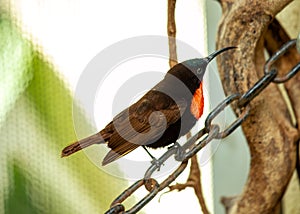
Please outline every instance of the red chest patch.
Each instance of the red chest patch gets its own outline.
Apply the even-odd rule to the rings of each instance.
[[[193,114],[196,119],[199,119],[203,113],[204,105],[204,97],[203,95],[202,82],[199,87],[195,92],[193,96],[193,97],[190,108],[191,113]]]

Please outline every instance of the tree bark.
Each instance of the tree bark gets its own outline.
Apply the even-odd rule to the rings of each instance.
[[[228,213],[273,213],[281,199],[292,175],[295,169],[296,157],[296,143],[299,139],[299,135],[298,131],[292,123],[290,115],[284,99],[277,85],[271,83],[263,92],[250,103],[251,110],[250,115],[246,121],[242,124],[243,131],[247,139],[251,155],[251,164],[248,179],[242,193],[231,203],[226,199],[228,205],[229,203]],[[274,19],[275,15],[285,7],[292,0],[272,0],[266,1],[254,0],[250,1],[246,0],[220,0],[223,11],[223,15],[219,26],[217,38],[217,49],[229,46],[238,46],[237,50],[220,56],[217,61],[220,74],[226,94],[238,93],[243,94],[257,82],[263,75],[263,67],[265,62],[264,55],[264,50],[265,46],[264,37],[270,24]],[[233,106],[236,114],[239,115],[239,109]]]

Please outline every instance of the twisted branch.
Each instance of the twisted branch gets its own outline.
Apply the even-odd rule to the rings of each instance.
[[[251,165],[248,179],[241,195],[237,197],[228,210],[229,213],[273,213],[278,203],[281,199],[295,168],[296,160],[296,143],[300,137],[297,130],[293,125],[286,104],[278,87],[274,85],[270,85],[264,92],[250,103],[251,109],[250,115],[247,120],[243,123],[242,128],[247,139],[251,155]],[[232,94],[237,92],[242,94],[248,90],[259,78],[263,76],[263,66],[265,62],[264,55],[264,35],[269,25],[273,20],[276,14],[284,8],[292,0],[275,0],[263,1],[253,0],[249,6],[249,1],[245,0],[219,0],[222,6],[223,14],[219,27],[217,39],[217,49],[228,46],[238,46],[240,50],[218,57],[218,66],[224,88],[227,94]],[[235,109],[235,114],[239,114],[238,110]]]

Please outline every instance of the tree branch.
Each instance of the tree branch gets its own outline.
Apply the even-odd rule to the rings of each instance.
[[[268,29],[265,35],[265,45],[266,49],[270,55],[273,55],[283,44],[287,42],[291,39],[283,28],[276,19],[268,26]],[[300,93],[300,76],[298,75],[293,78],[285,83],[284,82],[284,86],[287,91],[288,96],[291,103],[297,124],[300,124],[300,99],[299,101]],[[297,53],[296,47],[290,49],[287,53],[278,60],[275,65],[278,69],[279,73],[279,76],[286,73],[292,69],[296,64],[300,62],[300,54]],[[299,132],[300,131],[300,127],[298,127]]]
[[[203,214],[209,214],[209,212],[205,203],[205,201],[202,193],[201,180],[201,175],[200,168],[198,162],[197,157],[196,155],[191,158],[191,162],[190,173],[186,183],[182,184],[177,183],[177,184],[170,186],[169,185],[170,191],[176,190],[177,189],[179,191],[183,190],[188,187],[192,187],[193,188],[196,195],[200,204]]]
[[[169,44],[169,63],[170,67],[172,67],[178,63],[177,60],[176,41],[176,29],[175,16],[175,12],[176,0],[168,0],[168,21],[167,28]]]
[[[286,32],[279,22],[275,19],[269,26],[267,31],[265,35],[265,46],[267,50],[270,55],[274,54],[283,44],[287,42],[291,39]],[[300,93],[300,76],[298,75],[289,81],[284,84],[284,86],[287,92],[289,99],[291,103],[293,112],[296,122],[294,125],[298,127],[298,131],[300,134],[300,127],[296,124],[300,124],[300,99],[299,101]],[[276,66],[280,72],[279,75],[282,73],[286,73],[291,70],[293,66],[300,62],[300,54],[298,54],[296,46],[283,56],[282,55],[281,60],[276,63]],[[296,151],[296,162],[297,160],[296,166],[298,177],[300,183],[300,165],[299,146],[299,142],[298,140]]]
[[[247,139],[251,155],[251,165],[248,179],[241,195],[236,200],[229,209],[229,213],[272,213],[280,200],[285,190],[295,168],[296,158],[296,143],[299,137],[297,131],[291,121],[286,104],[277,86],[272,83],[256,98],[250,103],[251,111],[249,116],[242,126],[245,135]],[[250,2],[246,0],[220,0],[223,10],[223,15],[219,26],[217,42],[217,49],[229,46],[238,46],[239,50],[222,55],[218,59],[218,66],[222,81],[226,94],[238,93],[242,94],[255,84],[257,80],[263,76],[263,67],[265,62],[264,55],[264,34],[277,13],[283,9],[292,0],[276,0],[262,1],[254,0]],[[239,115],[239,110],[234,108],[236,114]]]

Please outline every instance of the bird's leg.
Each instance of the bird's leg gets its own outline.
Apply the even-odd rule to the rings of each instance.
[[[142,146],[149,156],[154,160],[156,160],[156,158],[150,153],[146,147],[147,146],[142,145],[144,146]]]
[[[147,153],[152,159],[151,163],[156,165],[158,169],[158,171],[159,171],[162,164],[159,160],[158,160],[150,153],[146,147],[147,146],[142,145],[144,146],[142,146]]]

